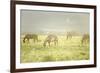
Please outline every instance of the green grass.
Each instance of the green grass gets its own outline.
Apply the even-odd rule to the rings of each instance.
[[[56,61],[62,61],[77,60],[88,60],[89,58],[89,43],[82,45],[81,44],[80,39],[81,41],[81,36],[74,37],[70,40],[66,40],[66,37],[64,36],[58,36],[58,45],[56,46],[54,46],[53,42],[50,47],[48,46],[47,45],[44,49],[43,44],[43,42],[46,37],[47,36],[41,35],[39,35],[39,38],[40,42],[35,43],[30,40],[30,43],[22,43],[22,39],[21,42],[21,53],[20,51],[21,55],[21,61],[20,59],[21,63],[37,62],[41,62]]]

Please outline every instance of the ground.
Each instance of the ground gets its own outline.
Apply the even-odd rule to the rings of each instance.
[[[21,49],[20,47],[21,53],[20,51],[21,55],[21,63],[26,63],[37,62],[41,62],[56,61],[62,61],[77,60],[88,60],[89,58],[89,43],[83,44],[82,46],[81,42],[82,36],[73,36],[72,39],[70,39],[66,40],[66,36],[62,35],[64,36],[58,36],[58,45],[53,45],[55,44],[51,43],[51,46],[49,46],[43,47],[43,43],[47,35],[38,35],[39,37],[39,42],[34,43],[31,39],[29,43],[28,42],[24,43],[22,41],[23,39],[21,38]]]

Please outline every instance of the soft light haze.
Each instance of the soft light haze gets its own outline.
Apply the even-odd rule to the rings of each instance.
[[[73,31],[80,33],[89,33],[89,13],[84,13],[68,12],[62,12],[58,11],[60,12],[48,11],[44,11],[28,10],[21,10],[21,33],[41,33],[39,34],[51,32],[59,33],[63,33]]]

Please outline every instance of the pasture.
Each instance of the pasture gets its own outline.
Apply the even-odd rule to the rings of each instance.
[[[20,58],[20,62],[23,63],[39,62],[43,62],[58,61],[62,61],[77,60],[88,60],[89,58],[89,49],[90,45],[89,47],[89,42],[85,44],[82,45],[81,42],[82,36],[74,36],[70,39],[67,39],[66,41],[66,36],[62,35],[61,37],[61,35],[57,36],[58,38],[58,45],[54,45],[53,41],[51,44],[51,46],[48,46],[48,44],[45,48],[43,45],[44,41],[47,36],[48,35],[38,35],[38,40],[39,38],[38,42],[35,42],[34,44],[33,40],[31,40],[28,42],[23,43],[23,35],[21,35],[21,42],[20,55],[21,53]]]

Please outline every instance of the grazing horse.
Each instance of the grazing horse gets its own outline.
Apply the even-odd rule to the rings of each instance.
[[[81,44],[85,44],[85,43],[89,42],[89,34],[84,34],[81,41]]]
[[[67,40],[72,38],[72,34],[69,32],[68,31],[66,38]]]
[[[50,47],[50,43],[53,42],[54,42],[54,45],[57,45],[58,43],[58,37],[55,35],[51,35],[53,34],[49,35],[48,35],[45,40],[43,44],[44,47],[46,47],[47,42]]]
[[[34,34],[26,34],[24,38],[23,39],[24,44],[25,43],[27,39],[28,43],[30,39],[33,39],[34,41],[34,43],[38,41],[38,35]]]

